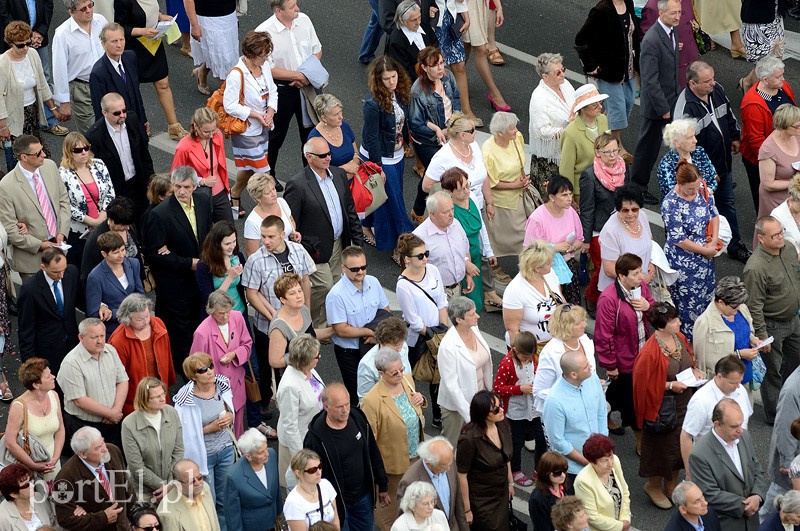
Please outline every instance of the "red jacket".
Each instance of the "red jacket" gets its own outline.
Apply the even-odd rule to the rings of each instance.
[[[513,357],[513,353],[510,349],[508,354],[501,360],[493,384],[493,391],[502,398],[504,410],[508,410],[509,397],[523,394],[517,378],[516,369]],[[536,370],[536,366],[534,364],[534,374]],[[526,382],[532,385],[532,382]]]
[[[742,157],[752,164],[758,164],[758,153],[763,142],[773,131],[773,116],[764,99],[756,91],[758,84],[754,84],[745,94],[742,100],[741,107],[742,130],[741,141],[741,151]],[[788,82],[784,81],[782,87],[794,104],[795,98]]]
[[[639,350],[637,323],[635,311],[631,305],[626,301],[617,280],[605,288],[598,299],[594,336],[595,351],[598,357],[599,365],[607,370],[617,369],[622,373],[631,373]],[[641,286],[643,298],[652,306],[655,302],[646,283],[642,282]],[[646,338],[650,337],[651,332],[648,322],[649,312],[645,312],[643,318]]]
[[[195,139],[190,135],[187,135],[179,141],[175,152],[172,166],[172,170],[179,166],[189,166],[196,170],[199,178],[206,178],[209,174],[209,165],[210,161],[206,156],[199,141]],[[226,157],[224,147],[224,140],[222,132],[218,131],[212,138],[214,164],[216,168],[216,172],[226,192],[230,192]]]

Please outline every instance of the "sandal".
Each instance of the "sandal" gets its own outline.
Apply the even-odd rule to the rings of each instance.
[[[256,429],[263,434],[263,435],[269,439],[277,439],[278,437],[277,431],[275,429],[263,422]]]
[[[14,396],[4,375],[2,375],[2,382],[0,382],[0,402],[10,403],[14,400]]]
[[[245,216],[247,215],[247,211],[241,208],[240,203],[240,197],[235,197],[231,196],[231,200],[232,204],[233,207],[238,208],[238,214],[240,218]]]
[[[208,96],[212,95],[207,85],[201,85],[199,77],[199,71],[202,66],[196,68],[192,70],[192,75],[197,82],[197,90],[202,94]]]
[[[499,264],[492,266],[492,271],[495,281],[504,284],[508,284],[512,280],[509,275],[505,272],[503,270]]]
[[[399,253],[396,251],[394,251],[392,255],[392,259],[398,266],[402,267],[402,265]]]
[[[169,124],[168,129],[168,134],[170,139],[178,141],[187,135],[188,135],[188,131],[186,131],[180,123],[172,123],[174,124]]]
[[[362,232],[365,242],[370,245],[374,247],[376,246],[376,241],[374,236],[374,232],[368,227],[362,227]]]
[[[191,58],[193,58],[192,54],[191,49],[180,48],[179,53],[183,56]]]
[[[505,60],[499,50],[496,48],[492,50],[488,50],[488,58],[489,62],[493,65],[500,66],[504,65],[506,61]]]
[[[502,302],[499,303],[495,301],[486,299],[488,300],[484,300],[484,309],[489,313],[502,312],[503,307]]]
[[[520,471],[518,471],[513,474],[513,479],[516,484],[523,487],[528,487],[533,485],[533,481]]]

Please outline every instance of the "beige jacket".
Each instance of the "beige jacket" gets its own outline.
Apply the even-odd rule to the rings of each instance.
[[[22,85],[18,82],[13,70],[9,56],[7,52],[0,55],[0,119],[7,119],[11,135],[15,137],[23,133],[24,114],[23,99],[24,91]],[[46,127],[47,123],[44,111],[43,102],[53,98],[45,77],[40,59],[36,50],[29,47],[27,53],[27,57],[31,63],[35,75],[37,79],[36,88],[36,103],[38,110],[39,124]]]
[[[724,322],[714,301],[712,300],[705,311],[699,316],[695,322],[693,334],[693,348],[697,364],[696,368],[705,374],[707,379],[713,379],[715,375],[715,365],[721,358],[734,353],[734,333]],[[753,334],[753,324],[750,312],[746,305],[742,304],[738,308],[750,327],[751,334]]]

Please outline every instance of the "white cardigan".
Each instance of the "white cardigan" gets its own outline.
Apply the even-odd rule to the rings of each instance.
[[[800,253],[800,231],[791,213],[788,205],[788,201],[784,201],[771,212],[771,215],[779,220],[782,226],[785,230],[785,240],[792,243],[799,255]]]
[[[561,160],[561,149],[559,139],[561,133],[569,123],[569,114],[575,98],[573,86],[565,79],[560,87],[566,101],[562,100],[558,95],[541,80],[531,96],[529,107],[529,142],[532,153],[536,156],[547,159],[556,164]]]
[[[270,68],[262,68],[262,77],[264,84],[260,84],[245,65],[241,57],[239,61],[231,70],[226,78],[223,99],[223,105],[225,110],[229,115],[246,121],[248,125],[242,136],[256,136],[262,133],[262,123],[249,117],[251,109],[264,114],[269,106],[277,112],[278,104],[277,87],[272,77]],[[239,99],[242,80],[242,75],[239,70],[243,73],[245,86],[244,91],[244,104],[239,104]],[[262,97],[261,92],[266,89],[268,91],[266,103]]]
[[[470,422],[470,401],[477,392],[477,369],[467,348],[454,325],[443,337],[439,347],[438,356],[438,364],[441,380],[438,397],[438,403],[441,407],[451,411],[457,411],[466,422]],[[485,389],[492,390],[493,384],[491,350],[481,334],[480,330],[475,325],[472,329],[478,340],[490,354],[488,359],[483,368],[484,384]]]
[[[2,53],[0,57],[0,119],[8,119],[8,125],[11,135],[15,137],[23,134],[24,114],[24,91],[22,86],[17,80],[8,53]],[[46,127],[47,123],[44,112],[43,102],[52,98],[52,94],[45,78],[40,59],[36,50],[29,47],[27,55],[37,80],[35,91],[36,95],[36,104],[38,108],[39,124]]]
[[[277,390],[276,398],[280,414],[277,425],[277,431],[280,444],[289,448],[292,455],[303,448],[303,442],[310,423],[314,416],[320,412],[320,402],[304,373],[289,365],[285,370]],[[322,379],[316,371],[312,369],[312,375],[322,383]]]
[[[544,347],[540,353],[538,365],[534,377],[532,394],[534,398],[534,409],[538,417],[542,414],[545,400],[549,393],[550,389],[562,375],[560,360],[566,350],[563,340],[553,337]],[[595,365],[595,351],[593,341],[585,334],[578,339],[590,364],[592,372],[596,372]]]

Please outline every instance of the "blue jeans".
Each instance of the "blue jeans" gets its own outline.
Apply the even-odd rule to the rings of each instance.
[[[728,250],[735,250],[741,243],[735,203],[735,197],[733,187],[732,172],[725,174],[720,174],[720,180],[717,190],[714,195],[715,202],[720,214],[726,218],[730,225],[732,234],[731,240],[728,246]]]
[[[397,164],[389,165],[383,165],[383,170],[386,176],[385,188],[387,195],[387,201],[374,212],[374,230],[377,248],[381,250],[393,250],[396,246],[399,235],[404,233],[413,231],[413,226],[406,212],[403,193],[403,178],[405,162],[403,158]]]
[[[51,76],[52,66],[49,46],[45,46],[37,49],[37,52],[41,61],[46,80],[52,91],[52,74]],[[47,121],[47,127],[41,127],[41,129],[48,129],[57,124],[57,121],[47,105],[44,106],[45,117]]]
[[[373,531],[374,527],[374,508],[372,502],[370,493],[368,493],[357,502],[351,505],[346,505],[346,512],[345,519],[342,526],[342,531]]]
[[[227,531],[224,514],[224,501],[227,476],[229,467],[234,464],[234,456],[233,445],[215,454],[207,456],[208,476],[204,477],[209,486],[214,499],[219,521],[221,531]]]
[[[378,13],[378,0],[369,0],[371,11],[371,15],[363,37],[361,47],[359,51],[358,60],[365,64],[370,62],[375,58],[375,54],[383,34],[383,31],[379,24]]]

